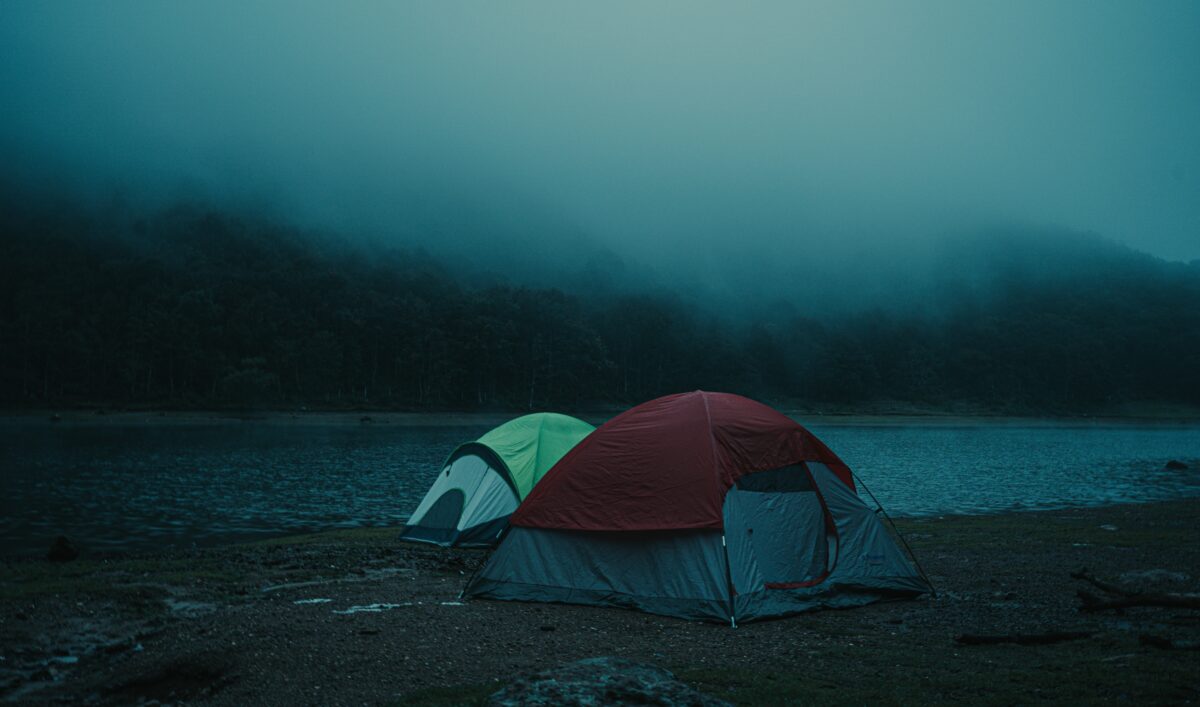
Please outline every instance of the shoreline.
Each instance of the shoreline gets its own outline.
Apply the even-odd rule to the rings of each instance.
[[[1200,633],[1197,611],[1146,608],[1081,614],[1070,573],[1084,566],[1105,581],[1157,590],[1196,591],[1200,574],[1200,499],[966,516],[897,519],[938,591],[938,596],[726,627],[618,609],[457,599],[458,590],[487,554],[396,543],[397,528],[338,530],[245,543],[52,564],[41,560],[6,561],[0,585],[0,641],[7,659],[0,663],[0,700],[131,702],[150,699],[227,704],[474,704],[516,675],[589,657],[616,656],[662,666],[702,691],[742,705],[787,700],[845,703],[883,702],[1175,701],[1200,698],[1193,653],[1141,644],[1141,634],[1193,641]],[[964,646],[954,641],[956,634],[1035,634],[1049,631],[1085,632],[1088,638],[1047,646]],[[983,662],[995,678],[985,686],[971,678]]]
[[[183,553],[227,550],[267,543],[288,543],[302,537],[306,541],[327,536],[335,538],[345,534],[400,533],[409,518],[405,517],[398,523],[361,524],[351,526],[299,529],[279,533],[267,532],[232,536],[213,542],[162,542],[155,550],[135,545],[123,547],[95,547],[79,543],[79,550],[91,558],[106,562],[135,560],[141,558]],[[1098,511],[1163,504],[1194,502],[1200,507],[1200,493],[1173,498],[1136,501],[1112,501],[1094,504],[1080,503],[1038,507],[998,509],[974,513],[953,511],[912,514],[900,514],[888,511],[888,516],[899,525],[917,524],[936,521],[965,521],[969,519],[1005,519],[1033,514],[1078,511]],[[14,564],[41,561],[53,537],[46,536],[46,547],[31,545],[22,550],[0,552],[0,564]]]

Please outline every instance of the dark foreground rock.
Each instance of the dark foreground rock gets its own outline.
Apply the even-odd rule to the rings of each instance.
[[[1166,463],[1165,468],[1169,470],[1186,470],[1189,468],[1187,464],[1183,462],[1176,460],[1171,460]]]
[[[538,706],[651,705],[666,707],[716,707],[730,704],[700,692],[677,680],[671,672],[655,666],[614,657],[600,657],[587,659],[520,678],[489,697],[487,704],[494,707]]]

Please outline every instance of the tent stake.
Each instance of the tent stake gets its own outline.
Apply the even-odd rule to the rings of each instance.
[[[927,583],[930,586],[932,598],[937,598],[937,590],[928,575],[924,570],[908,542],[882,505],[868,487],[854,471],[850,470],[853,478],[867,493],[871,499],[877,506],[877,512],[882,514],[898,537],[909,555],[921,576]]]

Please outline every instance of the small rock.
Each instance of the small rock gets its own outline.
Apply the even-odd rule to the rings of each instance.
[[[65,536],[57,536],[47,554],[47,560],[54,562],[65,562],[74,560],[79,557],[79,550],[73,546]]]
[[[1186,470],[1189,468],[1187,464],[1181,461],[1177,460],[1170,460],[1166,463],[1165,468],[1169,470]]]
[[[556,630],[556,627],[553,625],[543,625],[539,627],[541,631],[547,632]]]

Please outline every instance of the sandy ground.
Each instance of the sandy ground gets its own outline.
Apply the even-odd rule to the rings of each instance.
[[[518,674],[592,656],[619,656],[666,667],[705,692],[739,703],[933,703],[1126,702],[1183,703],[1200,701],[1200,651],[1168,650],[1141,643],[1143,634],[1188,641],[1200,640],[1200,611],[1144,608],[1081,614],[1071,571],[1084,566],[1106,580],[1173,591],[1200,589],[1200,499],[1143,505],[904,521],[901,525],[940,592],[937,597],[804,615],[738,626],[694,623],[617,609],[459,600],[459,591],[484,555],[474,551],[446,551],[396,543],[397,529],[343,531],[203,550],[79,560],[63,564],[20,560],[0,567],[0,699],[31,704],[203,703],[208,704],[470,704]],[[1038,633],[1081,630],[1090,637],[1051,645],[963,646],[954,640],[958,634]]]

